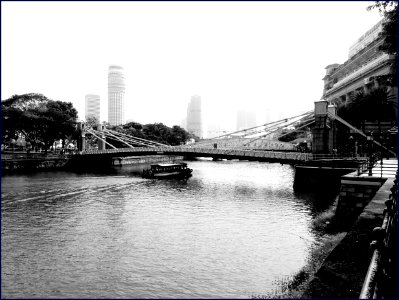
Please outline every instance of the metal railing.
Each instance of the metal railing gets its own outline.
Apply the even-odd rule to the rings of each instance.
[[[397,255],[396,250],[396,230],[398,213],[397,212],[397,201],[396,203],[398,185],[397,184],[398,172],[394,181],[394,185],[391,189],[391,193],[388,200],[385,201],[386,207],[384,210],[384,217],[382,226],[374,228],[373,233],[373,240],[370,246],[374,250],[368,270],[359,298],[364,299],[389,298],[394,297],[396,293],[396,259]]]
[[[68,158],[73,156],[75,154],[72,152],[67,152],[62,154],[60,153],[56,153],[48,152],[47,154],[44,152],[32,152],[28,153],[24,152],[16,153],[4,153],[4,151],[1,155],[1,159],[5,161],[14,160],[24,160],[29,159],[33,160],[38,159],[49,159],[64,158]]]

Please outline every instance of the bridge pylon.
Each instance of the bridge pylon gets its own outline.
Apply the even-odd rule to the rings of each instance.
[[[77,146],[79,151],[84,151],[85,149],[86,144],[85,129],[85,123],[81,122],[77,123],[77,128],[79,132],[79,137],[77,141]]]
[[[336,109],[335,105],[329,105],[327,100],[315,101],[315,108],[314,112],[315,116],[315,125],[312,131],[313,140],[312,143],[312,153],[317,154],[327,154],[332,153],[335,147],[336,139],[336,131],[334,121],[328,117],[328,113],[335,115],[336,113]]]
[[[98,150],[105,150],[106,148],[105,139],[106,139],[104,131],[105,125],[101,124],[98,124],[96,130],[101,132],[101,139],[98,139],[97,146],[98,144]]]

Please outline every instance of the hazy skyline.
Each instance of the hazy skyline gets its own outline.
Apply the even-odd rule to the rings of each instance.
[[[273,118],[289,116],[313,109],[313,102],[321,99],[326,65],[347,61],[349,48],[357,39],[382,18],[376,10],[367,11],[366,6],[373,5],[373,1],[350,2],[1,2],[2,66],[2,101],[15,94],[40,93],[54,100],[70,101],[78,111],[80,120],[85,118],[85,94],[100,94],[101,104],[101,121],[107,121],[108,105],[107,77],[109,65],[121,65],[124,69],[126,86],[125,99],[125,119],[145,123],[161,122],[169,126],[181,124],[182,119],[186,117],[187,105],[193,95],[200,95],[203,106],[203,116],[205,123],[221,123],[234,129],[237,110],[243,108],[256,111],[258,124],[264,123],[266,116]]]

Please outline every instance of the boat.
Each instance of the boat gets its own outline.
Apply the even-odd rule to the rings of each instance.
[[[155,164],[151,165],[150,169],[144,169],[141,177],[151,179],[166,179],[171,178],[182,179],[186,180],[192,176],[192,169],[188,168],[186,163],[171,163],[167,164]]]

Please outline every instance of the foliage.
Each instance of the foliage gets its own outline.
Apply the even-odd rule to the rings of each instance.
[[[191,138],[195,138],[196,137],[189,133],[179,126],[174,126],[171,128],[167,126],[162,123],[157,123],[142,125],[139,123],[131,122],[124,125],[118,126],[110,127],[111,130],[114,130],[128,135],[169,145],[179,145],[183,144]],[[114,141],[111,143],[118,147],[124,145],[117,145]]]
[[[346,104],[341,104],[337,109],[337,114],[344,119],[353,125],[359,125],[366,120],[373,121],[377,120],[382,121],[388,121],[395,120],[396,116],[395,112],[397,108],[396,98],[390,93],[387,87],[381,87],[372,90],[368,93],[358,92],[351,97]]]
[[[77,111],[70,102],[55,101],[48,98],[41,94],[34,94],[14,95],[6,100],[2,101],[2,118],[3,126],[2,130],[3,136],[3,143],[11,141],[13,139],[17,139],[19,135],[23,134],[26,140],[30,142],[33,146],[44,145],[45,149],[57,139],[71,138],[75,134],[76,128]]]
[[[86,119],[86,126],[91,128],[95,128],[99,123],[100,125],[100,121],[94,116],[87,116]]]
[[[389,75],[385,75],[379,76],[380,81],[385,82],[389,86],[397,86],[396,69],[397,38],[397,1],[376,1],[375,4],[368,7],[368,10],[374,9],[378,9],[380,13],[384,18],[383,27],[381,35],[384,39],[384,41],[379,50],[383,52],[394,56],[394,60],[390,66],[391,71]]]
[[[94,149],[97,147],[98,139],[96,136],[90,134],[86,134],[85,136],[86,146],[89,149]],[[86,116],[86,120],[85,125],[87,129],[96,129],[100,122],[95,116]]]
[[[337,114],[352,125],[365,132],[365,121],[377,121],[378,127],[378,132],[373,133],[379,138],[386,133],[383,133],[380,126],[382,121],[395,121],[397,108],[396,98],[393,96],[388,87],[380,87],[370,91],[369,93],[358,92],[348,99],[347,103],[341,103],[337,108]],[[344,125],[336,121],[337,131],[337,145],[349,149],[339,149],[339,152],[348,151],[354,147],[354,139],[348,128]],[[358,146],[365,150],[367,146],[366,142],[363,138],[358,141]]]

